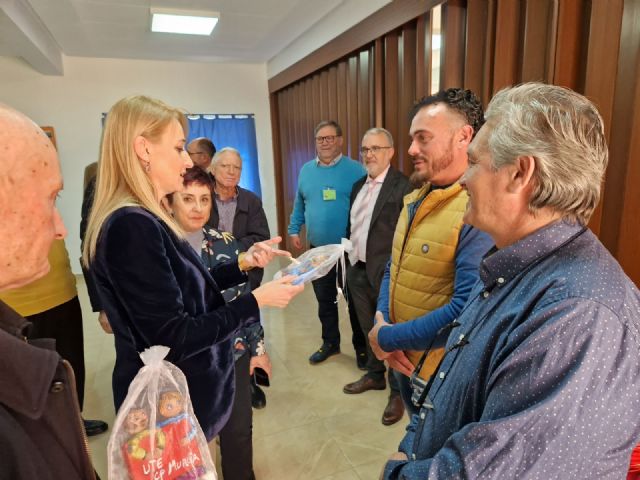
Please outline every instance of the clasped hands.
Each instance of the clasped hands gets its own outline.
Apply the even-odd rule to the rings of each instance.
[[[378,334],[381,328],[391,328],[393,326],[385,321],[382,312],[377,311],[375,315],[375,323],[368,335],[370,345],[375,357],[382,361],[386,361],[391,368],[409,377],[413,374],[414,367],[406,355],[403,350],[397,350],[390,352],[383,350],[378,343]]]

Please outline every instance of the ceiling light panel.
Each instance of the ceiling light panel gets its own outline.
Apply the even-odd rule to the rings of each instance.
[[[171,33],[209,36],[219,20],[219,12],[203,11],[181,10],[160,8],[151,8],[151,32]]]

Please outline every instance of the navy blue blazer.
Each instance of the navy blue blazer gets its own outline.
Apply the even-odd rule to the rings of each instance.
[[[103,225],[90,271],[96,282],[96,289],[113,330],[115,339],[116,359],[112,381],[116,411],[125,399],[129,385],[138,371],[143,365],[137,353],[153,345],[163,345],[171,348],[167,360],[178,366],[186,376],[194,411],[208,441],[215,437],[226,422],[230,413],[234,394],[234,363],[232,342],[238,329],[259,320],[259,309],[254,296],[248,292],[227,305],[220,291],[247,280],[247,276],[239,270],[237,262],[221,264],[213,269],[211,276],[189,243],[175,237],[169,227],[148,211],[138,207],[123,207],[112,214]]]

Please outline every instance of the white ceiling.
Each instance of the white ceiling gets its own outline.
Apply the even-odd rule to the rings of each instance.
[[[63,75],[63,56],[68,56],[222,62],[266,62],[327,16],[348,4],[366,9],[377,2],[365,0],[94,0],[0,0],[0,55],[21,57],[43,74]],[[220,11],[220,21],[210,37],[158,33],[150,33],[150,9],[156,7]]]

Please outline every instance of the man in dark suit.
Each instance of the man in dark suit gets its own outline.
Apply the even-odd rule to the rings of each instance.
[[[403,197],[412,190],[409,180],[402,173],[391,167],[390,162],[394,154],[393,139],[390,133],[382,128],[372,128],[364,134],[361,146],[361,155],[368,174],[356,182],[353,187],[350,199],[350,216],[346,234],[353,244],[353,249],[349,255],[349,266],[347,272],[347,289],[355,307],[359,323],[366,337],[373,326],[378,294],[385,267],[390,255],[396,223],[403,206]],[[366,368],[367,373],[358,380],[344,386],[343,391],[348,394],[358,394],[370,390],[384,390],[386,387],[384,362],[378,360],[373,354],[367,340],[368,360]],[[400,420],[405,412],[394,375],[388,375],[391,393],[382,418],[382,424],[390,425]]]

